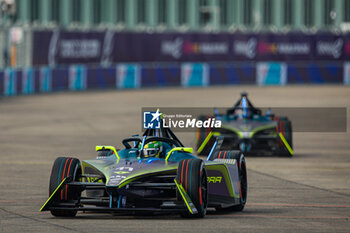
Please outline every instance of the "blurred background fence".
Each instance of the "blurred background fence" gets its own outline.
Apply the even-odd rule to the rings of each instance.
[[[26,94],[56,90],[77,90],[99,88],[128,88],[178,86],[197,86],[239,84],[277,85],[313,83],[350,84],[350,0],[155,0],[0,0],[0,95]]]

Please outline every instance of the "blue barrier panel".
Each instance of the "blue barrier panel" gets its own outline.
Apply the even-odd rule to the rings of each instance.
[[[271,62],[258,62],[256,68],[257,85],[285,85],[287,82],[287,66],[285,63]]]
[[[117,88],[121,89],[134,88],[139,88],[141,85],[140,79],[141,81],[140,72],[140,65],[130,64],[119,64],[121,65],[117,65],[117,72],[116,76],[117,84]]]
[[[181,65],[181,84],[183,87],[200,86],[208,86],[209,84],[209,65],[205,63],[185,63]]]
[[[16,95],[17,93],[17,71],[11,68],[7,68],[6,70],[5,68],[4,79],[4,94],[5,96],[9,96]]]
[[[157,65],[155,66],[143,66],[141,69],[141,87],[160,87],[177,86],[181,86],[180,69],[179,67],[175,65],[169,66],[170,65],[162,66]]]
[[[344,62],[344,79],[343,83],[347,85],[350,85],[350,62],[346,62],[345,64]],[[350,43],[349,45],[349,50],[350,48]]]
[[[350,85],[350,62],[340,63],[290,63],[290,64],[275,62],[261,62],[259,63],[218,63],[214,64],[202,63],[166,64],[147,65],[131,64],[120,64],[116,66],[106,67],[95,67],[89,68],[85,66],[79,65],[68,67],[59,67],[55,68],[45,67],[38,69],[30,68],[18,69],[8,68],[0,72],[0,95],[10,96],[20,94],[28,94],[66,90],[80,90],[102,88],[116,88],[122,89],[129,88],[181,86],[186,87],[198,86],[219,85],[251,84],[268,85],[301,84],[321,84],[326,83],[345,84]]]
[[[16,84],[17,82],[16,89],[16,94],[18,95],[22,93],[22,82],[23,84],[22,75],[23,71],[20,69],[16,69]]]
[[[22,77],[22,94],[33,94],[35,90],[35,76],[34,78],[35,72],[34,74],[34,69],[30,68],[25,68],[24,70],[23,68],[21,79]]]
[[[4,94],[4,72],[2,71],[0,71],[0,96],[3,96]]]
[[[309,83],[313,84],[334,83],[343,83],[343,68],[341,63],[337,63],[331,64],[323,63],[325,64],[288,64],[287,72],[288,80],[288,84],[302,84]]]
[[[255,65],[253,64],[212,64],[214,65],[210,65],[210,85],[214,85],[237,84],[255,84],[256,82],[255,71],[256,73]]]
[[[114,67],[95,67],[93,68],[88,68],[87,71],[87,89],[108,88],[115,88],[116,86],[116,68]]]
[[[86,67],[82,65],[75,65],[69,67],[69,89],[73,91],[81,90],[85,90],[86,88]]]
[[[51,92],[52,88],[52,72],[51,68],[47,67],[44,67],[40,68],[40,92]]]
[[[68,90],[69,86],[69,72],[67,68],[63,68],[59,67],[51,70],[52,80],[52,91],[61,91]]]
[[[34,93],[40,93],[40,70],[39,68],[35,68],[34,70],[33,68],[34,80]]]

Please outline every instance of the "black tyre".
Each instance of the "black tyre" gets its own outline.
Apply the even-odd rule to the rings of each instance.
[[[190,217],[201,218],[205,216],[207,211],[208,200],[207,183],[207,173],[203,161],[199,159],[185,159],[180,162],[178,167],[177,178],[180,182],[191,199],[198,212],[197,214],[192,214],[188,213],[181,215],[184,217]],[[182,200],[182,196],[178,194],[178,200]]]
[[[240,204],[236,206],[232,207],[232,210],[237,211],[241,211],[244,209],[247,199],[248,184],[247,179],[247,174],[245,157],[244,157],[243,153],[241,153],[235,155],[235,158],[238,163],[239,176],[240,182],[240,196],[241,196],[240,200]]]
[[[238,155],[238,158],[242,153],[241,151],[237,150],[223,150],[211,156],[210,160],[221,159],[236,159]]]
[[[239,178],[240,199],[240,203],[241,204],[226,208],[217,208],[217,210],[234,211],[242,211],[244,208],[246,203],[247,197],[248,186],[247,179],[247,174],[245,157],[241,151],[233,150],[229,151],[221,151],[216,155],[216,159],[235,159],[238,166]]]
[[[51,172],[49,188],[49,195],[51,195],[56,189],[63,180],[63,179],[67,177],[71,177],[75,181],[79,181],[81,174],[81,168],[80,161],[75,158],[60,157],[55,160]],[[81,194],[67,185],[65,185],[60,192],[56,197],[54,201],[59,203],[60,202],[65,202],[79,199]],[[71,210],[51,210],[51,214],[55,216],[68,217],[72,217],[76,215],[77,211]]]

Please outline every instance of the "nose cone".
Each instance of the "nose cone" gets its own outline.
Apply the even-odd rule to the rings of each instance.
[[[120,162],[117,166],[111,168],[110,172],[110,176],[106,186],[119,186],[124,183],[130,181],[149,175],[160,172],[177,169],[177,164],[167,162],[163,159],[155,158],[143,158],[145,159],[134,160],[127,163]]]

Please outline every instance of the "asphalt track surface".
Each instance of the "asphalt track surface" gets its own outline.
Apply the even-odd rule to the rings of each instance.
[[[294,133],[294,144],[295,154],[294,158],[270,157],[247,157],[249,190],[247,207],[243,212],[223,213],[210,212],[204,219],[183,219],[178,216],[112,216],[108,214],[95,214],[79,213],[77,217],[68,219],[52,217],[49,212],[40,213],[38,210],[48,197],[48,184],[51,167],[55,158],[64,155],[74,156],[83,159],[95,158],[94,146],[98,144],[118,145],[122,138],[140,132],[141,107],[146,106],[193,107],[232,106],[241,91],[248,91],[251,99],[256,106],[295,107],[347,107],[347,121],[349,126],[350,87],[340,86],[318,86],[258,87],[233,86],[202,89],[153,89],[141,90],[74,93],[59,93],[47,95],[27,96],[0,99],[0,232],[350,232],[350,140],[349,127],[346,133]],[[194,133],[184,133],[178,136],[188,145],[194,145]]]

